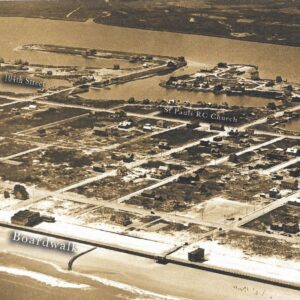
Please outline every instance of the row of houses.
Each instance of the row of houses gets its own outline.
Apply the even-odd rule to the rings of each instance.
[[[276,222],[277,223],[271,223],[270,228],[271,230],[278,231],[282,231],[289,234],[296,234],[300,232],[299,227],[299,223],[297,222],[289,222],[284,224]]]
[[[111,155],[111,159],[119,161],[122,161],[128,163],[133,161],[134,159],[134,154],[132,153],[124,153],[126,154],[120,153],[114,153]]]

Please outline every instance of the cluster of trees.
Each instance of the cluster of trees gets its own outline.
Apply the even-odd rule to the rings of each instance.
[[[29,65],[29,62],[21,59],[16,59],[15,62],[16,65]]]
[[[29,194],[27,190],[26,191],[26,187],[20,184],[16,184],[14,187],[12,194],[14,195],[15,199],[21,200],[25,200],[29,199]],[[4,191],[4,198],[10,198],[10,193],[8,191]]]

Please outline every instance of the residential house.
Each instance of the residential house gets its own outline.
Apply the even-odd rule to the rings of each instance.
[[[299,223],[297,222],[290,222],[288,223],[283,225],[283,231],[286,233],[295,234],[299,232]]]
[[[276,223],[271,223],[270,228],[271,230],[278,231],[282,231],[283,229],[283,225],[282,223],[274,222]]]
[[[200,177],[199,178],[199,174],[195,173],[191,173],[193,174],[188,174],[180,176],[178,179],[178,183],[189,184],[190,184],[196,181],[199,181]]]
[[[276,199],[281,198],[281,195],[279,189],[274,187],[275,188],[271,188],[269,191],[269,196],[270,198],[274,198]]]

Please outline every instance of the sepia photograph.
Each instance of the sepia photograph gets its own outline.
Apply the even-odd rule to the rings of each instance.
[[[286,300],[300,300],[300,0],[0,0],[0,300]]]

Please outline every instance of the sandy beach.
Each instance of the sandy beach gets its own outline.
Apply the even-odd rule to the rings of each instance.
[[[165,265],[160,265],[151,260],[99,248],[83,256],[75,261],[72,272],[66,270],[67,264],[71,256],[65,254],[12,244],[8,242],[9,230],[0,228],[0,243],[1,247],[0,258],[0,280],[1,300],[49,299],[53,300],[68,299],[162,299],[170,300],[181,299],[213,300],[225,298],[232,300],[253,300],[277,299],[294,300],[299,299],[300,292],[293,290],[241,279],[200,270],[192,269],[171,264]],[[78,245],[81,252],[89,248],[85,246]]]
[[[158,293],[172,295],[183,298],[203,300],[214,300],[219,299],[242,300],[285,299],[295,300],[300,298],[300,292],[288,289],[233,277],[200,270],[187,268],[171,264],[165,265],[160,265],[143,258],[137,258],[124,254],[111,254],[106,250],[98,249],[79,259],[75,265],[74,269],[83,273],[95,273],[103,276],[103,272],[107,272],[106,276],[111,279],[133,284],[140,287],[142,286],[148,290],[153,290]],[[98,261],[97,268],[95,266]]]

